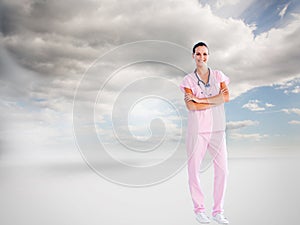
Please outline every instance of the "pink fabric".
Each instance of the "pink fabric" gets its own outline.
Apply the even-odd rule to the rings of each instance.
[[[193,111],[189,111],[188,116],[188,133],[203,133],[219,131],[224,131],[226,127],[225,118],[224,105],[222,104],[209,109]],[[226,82],[224,83],[229,84],[229,78],[220,71],[216,70],[210,70],[210,77],[209,81],[210,87],[205,87],[201,82],[198,86],[198,81],[194,73],[191,73],[185,76],[181,84],[180,83],[180,88],[184,93],[184,88],[188,88],[191,89],[194,95],[200,98],[210,97],[219,94],[221,82]]]
[[[186,139],[188,158],[189,156],[188,165],[189,185],[195,213],[203,212],[205,211],[204,200],[204,195],[201,189],[201,184],[199,176],[201,168],[204,169],[212,163],[214,166],[214,198],[213,215],[223,212],[224,197],[228,172],[225,127],[226,129],[224,104],[222,104],[209,109],[192,111],[188,111],[188,122],[187,137]],[[206,87],[201,82],[198,86],[198,80],[194,73],[187,74],[180,85],[180,89],[184,92],[184,87],[191,89],[194,95],[200,98],[208,97],[217,95],[220,90],[220,83],[224,82],[229,85],[229,78],[220,71],[214,70],[210,70],[210,77],[209,81],[210,87]]]
[[[223,212],[224,200],[228,172],[227,159],[227,154],[225,132],[214,132],[212,133],[206,133],[190,135],[187,136],[188,165],[189,185],[195,213],[203,212],[205,211],[204,200],[204,195],[201,188],[201,184],[199,174],[201,170],[205,170],[212,162],[214,166],[214,198],[213,215]],[[206,157],[209,152],[210,157]],[[205,157],[206,161],[202,162]]]

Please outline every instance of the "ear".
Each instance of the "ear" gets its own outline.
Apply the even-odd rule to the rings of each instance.
[[[195,57],[195,53],[193,53],[192,56],[193,60]]]

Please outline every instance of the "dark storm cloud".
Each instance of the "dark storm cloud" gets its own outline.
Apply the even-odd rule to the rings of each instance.
[[[198,0],[165,0],[161,1],[145,0],[133,0],[123,1],[119,0],[61,1],[5,0],[0,2],[1,16],[0,57],[0,122],[8,124],[3,131],[13,144],[15,137],[21,137],[30,143],[32,138],[41,139],[42,144],[59,141],[58,136],[72,136],[72,107],[75,91],[84,73],[95,59],[120,45],[141,40],[161,40],[175,43],[189,49],[199,40],[208,42],[211,52],[209,65],[213,68],[222,70],[231,80],[230,88],[232,96],[237,96],[255,87],[277,83],[299,77],[300,73],[298,64],[300,41],[299,15],[295,14],[288,24],[256,36],[252,33],[254,28],[248,25],[242,20],[219,16],[210,7],[201,5]],[[117,72],[113,83],[109,83],[101,96],[101,104],[96,105],[98,121],[105,123],[113,108],[115,99],[126,85],[141,78],[143,74],[160,76],[178,85],[185,74],[174,75],[174,69],[152,64],[142,64],[129,67]],[[122,57],[112,57],[99,64],[104,67],[100,74],[97,69],[84,85],[82,95],[76,100],[83,102],[82,108],[90,107],[102,86],[112,73],[110,69],[116,64],[124,65],[123,63],[144,54],[137,49],[126,52]],[[251,1],[231,0],[212,1],[218,7],[228,8],[227,13],[236,10],[235,3],[241,8],[245,9]],[[183,56],[174,52],[172,58],[175,64],[181,61]],[[249,126],[254,122],[244,121],[240,124],[231,124],[232,127]],[[163,52],[163,48],[158,50],[154,48],[149,50],[151,54]],[[150,88],[157,89],[157,84],[149,83]],[[255,134],[254,138],[261,138],[260,134]],[[123,105],[129,105],[125,99]],[[181,95],[178,89],[175,94]],[[174,94],[169,89],[165,91]],[[138,89],[139,94],[144,91]],[[195,68],[190,67],[190,72]]]
[[[149,1],[73,1],[6,1],[1,2],[1,22],[2,32],[1,43],[8,52],[15,64],[35,72],[41,79],[38,83],[30,86],[32,95],[44,96],[57,93],[64,94],[56,89],[62,84],[72,93],[79,78],[95,59],[115,47],[125,43],[148,39],[166,40],[190,48],[197,40],[207,40],[212,52],[210,62],[211,66],[222,70],[231,78],[232,82],[239,82],[239,86],[234,86],[231,91],[237,95],[255,86],[271,83],[281,82],[283,72],[286,79],[291,79],[300,73],[295,62],[299,59],[298,42],[299,25],[299,19],[296,15],[293,20],[288,26],[278,29],[273,29],[268,32],[254,38],[253,29],[240,20],[226,19],[214,15],[209,7],[203,7],[196,1],[171,1],[167,0],[159,2]],[[86,90],[96,90],[98,84],[107,79],[105,71],[92,82]],[[236,1],[217,1],[223,8],[227,5],[233,6]],[[139,51],[133,51],[126,54],[128,60]],[[114,62],[103,62],[107,67]],[[47,84],[47,88],[41,88],[42,84]],[[244,6],[248,4],[237,1]],[[47,77],[44,82],[42,77]],[[71,96],[68,92],[67,99]],[[45,94],[42,90],[48,90]],[[174,55],[174,59],[179,56]]]
[[[87,12],[96,8],[93,2],[75,1],[25,1],[21,2],[7,1],[1,5],[2,16],[1,20],[3,40],[5,46],[13,56],[21,65],[38,72],[42,74],[61,75],[72,68],[75,70],[77,69],[82,72],[82,63],[90,62],[96,56],[93,48],[90,47],[88,40],[81,36],[80,30],[72,30],[75,24],[71,24],[73,19],[81,16],[85,17]]]

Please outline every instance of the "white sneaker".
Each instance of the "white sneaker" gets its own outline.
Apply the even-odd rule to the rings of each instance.
[[[217,223],[222,224],[229,224],[229,222],[225,216],[221,213],[216,214],[214,217],[213,215],[213,221],[214,219]]]
[[[199,212],[201,213],[197,213],[196,216],[196,220],[201,223],[206,224],[210,223],[210,219],[209,218],[204,212]]]

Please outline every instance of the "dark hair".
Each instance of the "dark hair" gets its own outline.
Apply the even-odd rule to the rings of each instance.
[[[203,42],[198,42],[198,43],[194,45],[193,50],[193,55],[195,53],[195,49],[200,46],[205,46],[208,50],[209,53],[209,49],[207,45]]]

